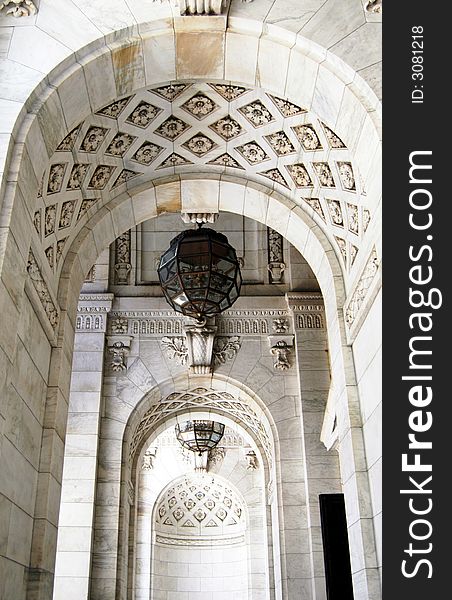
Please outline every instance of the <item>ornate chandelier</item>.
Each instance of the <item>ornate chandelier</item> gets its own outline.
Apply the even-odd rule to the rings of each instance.
[[[182,446],[200,455],[214,448],[220,441],[223,436],[225,426],[221,423],[213,421],[201,420],[195,420],[193,421],[187,421],[181,424],[176,424],[175,429],[176,437]]]
[[[235,249],[229,245],[227,237],[209,228],[200,227],[195,230],[187,230],[176,236],[170,243],[170,247],[162,256],[157,270],[164,295],[173,309],[199,321],[216,315],[229,308],[239,296],[242,279]]]

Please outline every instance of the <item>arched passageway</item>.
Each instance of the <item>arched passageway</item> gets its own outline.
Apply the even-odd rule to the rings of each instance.
[[[26,532],[23,548],[30,556],[28,566],[8,555],[5,562],[24,583],[17,594],[31,598],[49,598],[53,578],[59,497],[69,398],[72,356],[78,297],[85,276],[103,250],[123,233],[160,213],[230,212],[256,220],[278,232],[299,250],[315,274],[324,300],[331,380],[323,437],[328,446],[338,443],[350,527],[353,531],[352,568],[361,599],[373,597],[377,566],[370,518],[375,514],[377,500],[369,498],[369,477],[363,447],[362,406],[377,406],[373,392],[363,385],[358,397],[351,343],[363,348],[359,337],[373,301],[379,289],[379,146],[374,97],[349,68],[321,52],[318,47],[298,37],[289,49],[284,34],[256,44],[256,33],[214,29],[209,35],[215,60],[203,62],[194,41],[199,25],[190,22],[185,31],[163,30],[135,37],[119,32],[112,48],[102,42],[85,50],[79,64],[73,58],[49,75],[49,87],[34,92],[37,110],[18,122],[16,142],[8,153],[9,177],[3,189],[2,215],[5,231],[2,259],[2,309],[11,326],[2,331],[5,395],[8,399],[7,423],[13,406],[23,427],[33,428],[32,445],[10,431],[2,448],[6,466],[2,486],[5,498],[20,508],[20,528]],[[161,135],[162,159],[139,175],[132,165],[159,151],[140,132],[140,123],[125,125],[146,95],[161,112],[159,128],[175,114],[154,91],[173,83],[206,93],[206,84],[227,85],[249,88],[253,101],[230,102],[214,90],[219,120],[229,112],[247,137],[232,145],[210,126],[205,132],[191,124],[176,151],[173,141]],[[268,123],[254,123],[245,106],[262,100],[271,117]],[[206,160],[192,151],[208,138],[223,153]],[[238,42],[254,49],[248,62],[239,69],[233,58]],[[170,150],[191,162],[159,168]],[[286,135],[295,155],[287,159],[277,155],[281,148],[281,132]],[[268,157],[268,168],[253,166],[251,156],[261,155],[255,143]],[[26,474],[20,484],[8,470],[18,468]],[[303,71],[302,87],[286,74]],[[366,356],[358,366],[363,374],[372,357]],[[267,55],[278,56],[278,76]],[[130,112],[121,113],[128,101],[139,104]],[[291,106],[302,110],[299,115],[284,114]],[[126,156],[128,142],[135,143],[132,156]],[[218,164],[221,154],[231,155],[237,166],[225,158]],[[298,186],[299,175],[313,185]],[[79,94],[76,106],[72,100],[74,85]],[[124,79],[124,65],[134,77]],[[370,553],[362,540],[372,539]],[[136,126],[136,135],[121,129]],[[167,61],[157,61],[164,51]],[[193,112],[186,120],[197,120]]]

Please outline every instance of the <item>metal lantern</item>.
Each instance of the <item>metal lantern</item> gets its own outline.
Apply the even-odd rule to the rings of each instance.
[[[199,455],[212,449],[217,445],[223,436],[225,426],[221,423],[213,421],[201,420],[196,420],[192,421],[187,421],[181,424],[177,424],[175,428],[176,436],[178,440],[183,447],[195,452],[199,453]]]
[[[159,279],[164,294],[168,302],[175,310],[198,320],[214,316],[229,308],[239,296],[242,279],[235,249],[229,245],[227,237],[209,228],[200,228],[193,230],[187,230],[178,235],[171,241],[169,249],[162,255],[158,268]]]

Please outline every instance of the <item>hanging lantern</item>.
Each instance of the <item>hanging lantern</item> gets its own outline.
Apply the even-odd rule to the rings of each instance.
[[[235,249],[229,244],[226,236],[211,229],[200,227],[196,230],[187,230],[178,235],[171,241],[169,249],[162,255],[158,268],[159,279],[165,297],[174,310],[199,320],[214,316],[231,307],[239,295],[242,280],[238,261]]]
[[[196,420],[192,421],[187,421],[181,424],[177,424],[175,428],[176,437],[182,446],[201,455],[201,454],[214,448],[220,441],[223,436],[225,426],[221,423],[213,421],[201,420]]]

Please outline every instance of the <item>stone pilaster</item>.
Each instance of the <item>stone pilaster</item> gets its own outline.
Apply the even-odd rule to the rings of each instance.
[[[55,574],[54,600],[66,600],[69,588],[77,588],[77,599],[88,599],[95,502],[95,490],[99,440],[99,427],[101,415],[101,393],[107,320],[107,314],[111,309],[113,294],[84,294],[80,297],[77,316],[69,402],[68,425],[65,452]]]
[[[336,450],[328,451],[321,441],[320,437],[330,385],[330,374],[327,337],[323,301],[320,293],[288,293],[286,299],[293,318],[295,339],[294,358],[298,369],[301,401],[300,411],[303,434],[303,447],[302,451],[304,464],[308,544],[312,577],[310,584],[305,586],[313,599],[325,598],[325,577],[319,503],[319,494],[326,493],[341,492],[339,458]]]

